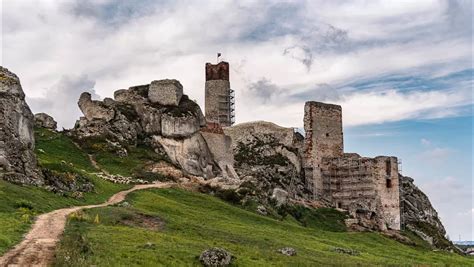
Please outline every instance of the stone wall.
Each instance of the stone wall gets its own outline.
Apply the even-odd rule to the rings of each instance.
[[[230,100],[231,94],[229,78],[229,64],[226,62],[221,62],[215,65],[207,62],[205,67],[206,71],[205,96],[205,115],[208,122],[221,124],[223,126],[232,126],[231,115],[231,109]]]
[[[342,106],[310,101],[305,103],[304,128],[306,133],[303,150],[303,161],[304,175],[307,188],[313,192],[313,197],[328,200],[336,207],[348,210],[359,222],[363,226],[373,229],[384,230],[391,229],[400,230],[399,182],[397,157],[383,157],[369,158],[361,157],[357,154],[343,153]]]
[[[323,184],[320,167],[320,163],[324,157],[337,157],[342,156],[343,152],[342,110],[341,106],[311,101],[305,103],[304,122],[304,127],[306,135],[304,143],[303,154],[303,163],[305,170],[305,174],[306,186],[317,196],[322,196],[322,190]]]
[[[323,158],[321,169],[323,181],[323,195],[332,202],[334,206],[347,210],[365,227],[383,230],[391,229],[400,230],[399,183],[397,158],[393,157],[386,157],[382,156],[374,158],[361,157],[356,154],[345,154],[341,157]]]

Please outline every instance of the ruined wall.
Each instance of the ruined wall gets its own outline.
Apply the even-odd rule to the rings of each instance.
[[[323,193],[335,206],[349,211],[364,226],[381,230],[391,229],[400,230],[400,224],[399,190],[398,169],[397,158],[381,156],[374,158],[361,157],[356,154],[351,154],[347,153],[341,157],[323,158],[321,168],[323,183]]]
[[[323,183],[320,166],[321,162],[324,157],[340,157],[343,153],[342,111],[341,106],[311,101],[305,103],[304,123],[304,127],[306,135],[304,143],[303,154],[303,164],[305,171],[305,175],[306,185],[308,189],[313,191],[316,196],[322,196]]]
[[[231,115],[231,109],[230,102],[231,92],[229,78],[229,64],[226,62],[221,62],[215,65],[206,62],[206,72],[205,95],[205,114],[207,122],[219,123],[223,126],[232,126]]]

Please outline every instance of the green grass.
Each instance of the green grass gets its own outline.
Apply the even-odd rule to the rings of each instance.
[[[144,171],[146,165],[154,162],[165,161],[169,162],[167,156],[158,154],[149,147],[143,145],[135,146],[126,146],[128,154],[126,157],[119,157],[116,153],[117,148],[106,142],[104,137],[91,137],[78,142],[85,151],[90,154],[93,155],[98,165],[103,169],[112,174],[126,176],[130,176],[143,179],[151,174]]]
[[[73,172],[78,173],[90,180],[95,186],[94,192],[84,194],[84,198],[80,199],[58,195],[41,188],[30,186],[22,186],[13,184],[0,180],[0,256],[9,248],[20,241],[23,235],[29,228],[36,215],[64,207],[76,205],[83,205],[103,202],[116,192],[129,188],[129,186],[114,184],[101,179],[89,173],[96,171],[89,161],[86,153],[75,146],[73,142],[64,134],[58,133],[43,129],[35,129],[36,142],[36,152],[38,156],[39,166],[61,172]]]
[[[35,145],[35,152],[38,157],[39,164],[46,168],[56,169],[61,162],[65,162],[70,166],[78,170],[82,170],[88,172],[98,172],[91,163],[86,153],[77,147],[71,140],[71,139],[63,134],[40,128],[35,129],[36,144]]]
[[[309,227],[305,227],[295,220],[286,220],[282,221],[258,215],[208,195],[176,189],[159,189],[133,192],[127,199],[133,207],[110,207],[88,210],[81,220],[75,219],[69,220],[64,237],[59,247],[56,265],[81,266],[148,266],[199,265],[197,257],[203,250],[215,246],[225,248],[236,257],[235,266],[323,266],[354,265],[363,266],[384,265],[401,266],[424,265],[474,266],[474,259],[447,252],[434,252],[424,246],[408,246],[376,233],[361,233],[328,231],[328,225],[314,223]],[[158,217],[166,223],[164,229],[152,231],[138,226],[131,226],[120,223],[126,218],[133,218],[135,213]],[[289,257],[278,254],[276,250],[286,246],[297,248],[297,256]],[[325,210],[310,216],[315,220],[323,220],[328,217],[340,216]],[[337,247],[361,252],[359,256],[344,255],[333,250]],[[100,218],[100,223],[93,223],[95,217]],[[77,247],[81,247],[83,252],[79,252]]]

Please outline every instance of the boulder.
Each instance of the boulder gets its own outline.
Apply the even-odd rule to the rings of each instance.
[[[231,262],[233,257],[232,256],[229,252],[224,249],[220,248],[211,248],[202,252],[199,258],[200,262],[205,266],[219,267],[220,266],[226,266],[230,265]]]
[[[109,121],[113,119],[115,115],[114,109],[100,101],[94,100],[91,99],[91,94],[87,92],[83,92],[80,97],[78,103],[80,109],[84,115],[88,120],[99,119]]]
[[[275,188],[273,189],[272,198],[277,201],[277,206],[279,206],[283,205],[287,203],[288,193],[288,192],[280,188]]]
[[[54,130],[58,129],[57,128],[57,123],[52,117],[45,113],[38,113],[34,115],[35,122],[35,126],[49,129]]]
[[[262,205],[258,205],[260,206],[257,206],[257,211],[256,209],[257,213],[259,213],[261,215],[262,215],[266,216],[268,213],[266,207]]]
[[[29,184],[40,185],[44,183],[43,177],[38,167],[34,149],[35,144],[33,128],[34,124],[34,117],[30,109],[25,101],[25,95],[23,91],[18,77],[13,73],[0,66],[0,179],[2,179],[21,184]]]
[[[285,247],[280,249],[279,248],[278,252],[284,255],[289,256],[295,256],[297,254],[295,249],[291,247]]]
[[[178,106],[180,102],[183,95],[183,88],[179,81],[175,80],[166,79],[164,80],[159,80],[151,82],[148,92],[148,98],[151,103],[157,103],[161,105],[168,106]]]
[[[146,98],[148,95],[148,85],[141,85],[143,86],[132,87],[129,89],[121,89],[114,92],[114,98],[116,102],[137,103],[142,103],[147,102]],[[146,91],[146,95],[144,96],[143,97],[144,92],[142,91]],[[140,90],[137,88],[141,88]]]

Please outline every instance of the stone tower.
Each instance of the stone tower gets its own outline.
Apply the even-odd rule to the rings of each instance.
[[[229,75],[229,63],[223,61],[216,64],[206,63],[205,68],[206,75],[205,92],[205,111],[206,121],[210,123],[217,123],[224,127],[230,126],[235,122],[234,107],[234,91],[230,88]]]
[[[307,188],[320,197],[323,193],[323,180],[321,172],[321,164],[323,158],[341,157],[343,154],[343,140],[342,117],[342,111],[341,106],[337,105],[327,104],[319,102],[310,101],[305,103],[304,127],[306,135],[304,147],[304,164]]]

